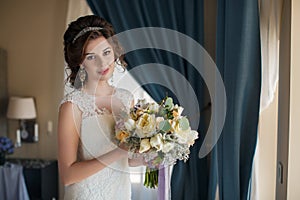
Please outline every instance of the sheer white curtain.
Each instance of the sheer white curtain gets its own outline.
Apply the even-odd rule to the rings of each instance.
[[[145,167],[132,167],[130,176],[132,184],[132,200],[140,200],[138,199],[150,200],[157,199],[157,191],[152,189],[148,189],[143,186],[144,177],[143,174]],[[134,96],[135,101],[138,99],[144,98],[148,101],[154,101],[141,87],[132,77],[127,71],[123,72],[117,69],[114,71],[113,77],[114,81],[113,86],[120,87],[126,89],[132,92]],[[66,22],[66,27],[72,21],[76,20],[78,17],[93,14],[85,0],[70,0],[68,3],[67,17]],[[70,88],[66,85],[65,90],[66,93],[70,91]],[[65,78],[68,76],[65,74]]]
[[[279,40],[281,17],[283,2],[283,0],[260,0],[260,20],[261,42],[262,64],[262,86],[261,95],[260,110],[261,112],[268,107],[273,100],[279,75],[278,76],[279,68]]]
[[[279,41],[281,18],[283,4],[283,0],[259,0],[260,12],[261,49],[262,61],[262,83],[261,90],[260,113],[262,113],[269,106],[274,99],[274,95],[276,91],[277,84],[279,75]],[[257,146],[254,159],[253,168],[252,179],[251,196],[250,194],[252,200],[259,200],[259,188],[260,188],[258,180],[259,174],[259,134],[258,139]]]

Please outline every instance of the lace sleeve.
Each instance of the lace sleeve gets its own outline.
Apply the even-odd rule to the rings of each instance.
[[[65,95],[60,104],[59,107],[66,102],[70,102],[75,105],[78,106],[78,107],[82,112],[86,109],[84,109],[84,105],[81,103],[79,102],[82,102],[82,97],[80,97],[80,95],[78,91],[74,91],[72,92],[71,92]]]

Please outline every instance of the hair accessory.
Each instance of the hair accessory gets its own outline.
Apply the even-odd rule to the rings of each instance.
[[[78,73],[81,84],[82,89],[83,87],[83,85],[86,78],[86,72],[83,66],[81,65]]]
[[[72,42],[73,43],[81,36],[90,31],[102,30],[104,28],[100,27],[87,27],[83,29],[74,37],[74,38]]]

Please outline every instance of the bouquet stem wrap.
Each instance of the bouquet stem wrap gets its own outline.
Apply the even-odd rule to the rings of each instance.
[[[145,178],[144,185],[149,188],[157,188],[158,186],[158,200],[168,200],[169,198],[169,176],[168,167],[162,167],[158,169],[152,169],[148,167],[147,166],[145,174]]]
[[[154,188],[158,187],[158,179],[159,173],[158,169],[152,169],[148,167],[146,167],[145,178],[144,185],[149,188]]]

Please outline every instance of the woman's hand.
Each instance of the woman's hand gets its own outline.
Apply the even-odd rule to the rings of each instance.
[[[129,148],[127,144],[126,146],[126,144],[121,142],[118,146],[119,148],[127,152],[129,151]]]
[[[129,165],[130,167],[143,166],[147,166],[147,163],[144,158],[142,154],[137,153],[135,154],[136,156],[134,158],[128,159]]]

